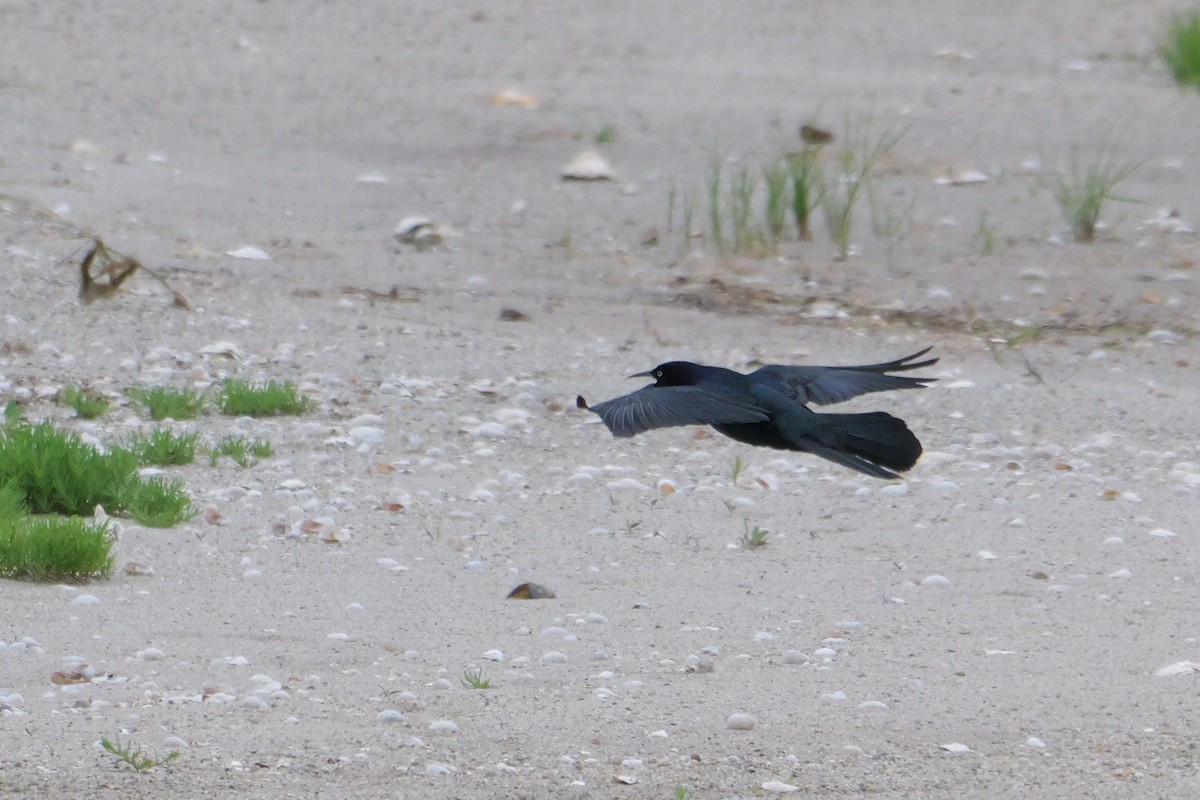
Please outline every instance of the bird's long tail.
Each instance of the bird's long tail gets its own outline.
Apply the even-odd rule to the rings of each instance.
[[[902,420],[884,412],[855,413],[818,414],[823,424],[819,443],[808,445],[813,453],[861,472],[881,478],[898,478],[893,471],[905,471],[914,466],[923,451],[919,441]]]

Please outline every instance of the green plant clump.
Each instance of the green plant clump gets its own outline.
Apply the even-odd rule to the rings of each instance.
[[[1174,15],[1169,22],[1159,53],[1176,82],[1182,86],[1189,87],[1200,90],[1200,11],[1193,11]]]
[[[158,428],[147,435],[136,434],[127,441],[125,447],[135,454],[140,464],[158,466],[178,466],[193,463],[195,456],[195,452],[199,438],[199,433],[177,434],[168,429]]]
[[[173,419],[177,420],[192,419],[200,415],[204,410],[206,403],[204,395],[199,391],[188,389],[177,389],[159,386],[160,387],[130,389],[127,393],[133,400],[144,408],[152,420]]]
[[[63,390],[60,396],[61,401],[75,410],[80,418],[91,420],[103,415],[110,405],[108,399],[96,392],[77,387],[68,387]]]
[[[154,527],[168,527],[191,517],[194,511],[181,481],[167,481],[161,478],[142,479],[138,474],[138,457],[132,452],[119,446],[104,454],[85,443],[74,432],[57,430],[50,421],[32,425],[10,422],[0,436],[0,485],[11,486],[20,492],[31,513],[90,517],[98,504],[111,513],[127,513],[139,523]]]
[[[282,415],[298,415],[310,411],[315,405],[311,400],[299,394],[295,385],[290,382],[279,383],[273,380],[258,384],[240,379],[229,379],[223,386],[217,402],[222,415],[260,417]]]
[[[109,576],[113,568],[112,548],[114,541],[107,525],[97,526],[80,517],[36,517],[29,515],[22,493],[12,484],[0,487],[0,578],[29,578],[41,581],[63,581],[76,582]]]

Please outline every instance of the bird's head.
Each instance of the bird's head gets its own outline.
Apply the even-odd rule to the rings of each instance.
[[[655,386],[662,387],[696,385],[701,379],[701,366],[690,362],[674,361],[661,364],[649,371],[634,374],[629,378],[642,377],[648,377],[655,380]]]

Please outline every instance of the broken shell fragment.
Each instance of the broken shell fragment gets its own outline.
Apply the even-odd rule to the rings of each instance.
[[[513,107],[532,110],[539,108],[540,102],[535,95],[518,89],[510,88],[498,93],[491,98],[491,105]]]
[[[556,594],[550,589],[537,583],[528,582],[519,585],[512,590],[507,596],[508,599],[552,599],[556,598]]]
[[[394,232],[394,237],[398,242],[415,246],[419,250],[427,250],[443,243],[448,236],[453,235],[455,232],[425,216],[411,216],[400,219]]]
[[[561,175],[564,180],[593,181],[611,180],[615,177],[609,162],[596,150],[585,150],[576,155],[561,170]]]

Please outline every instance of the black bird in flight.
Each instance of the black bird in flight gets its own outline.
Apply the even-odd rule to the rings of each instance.
[[[626,395],[591,406],[579,395],[576,406],[596,412],[615,437],[630,437],[651,429],[688,425],[708,425],[735,440],[757,446],[811,453],[876,478],[898,479],[896,472],[910,469],[922,453],[922,445],[902,420],[884,412],[854,413],[817,413],[806,406],[838,403],[868,392],[920,388],[937,379],[890,374],[932,366],[938,358],[918,361],[931,347],[902,358],[881,364],[839,367],[767,365],[749,374],[682,361],[668,362],[629,377],[652,377],[656,382]]]

